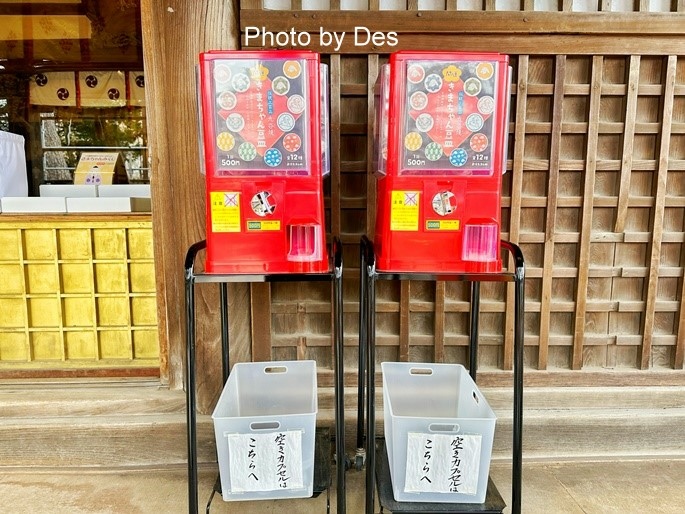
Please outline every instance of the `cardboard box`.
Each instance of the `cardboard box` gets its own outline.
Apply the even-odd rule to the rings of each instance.
[[[115,183],[125,183],[128,181],[126,172],[118,152],[82,152],[74,174],[74,184],[105,185]]]

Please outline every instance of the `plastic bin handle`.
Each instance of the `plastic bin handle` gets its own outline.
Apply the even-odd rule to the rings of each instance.
[[[289,369],[285,366],[275,366],[269,365],[271,366],[266,366],[264,369],[264,373],[267,374],[272,374],[287,373]]]
[[[433,374],[434,370],[431,368],[423,367],[425,368],[413,367],[409,369],[409,373],[410,375],[429,376]]]
[[[281,425],[279,421],[262,421],[258,422],[252,422],[250,425],[250,429],[254,431],[265,430],[275,430],[279,429]]]
[[[445,432],[456,433],[460,431],[460,425],[458,424],[433,423],[428,426],[428,430],[431,432]]]

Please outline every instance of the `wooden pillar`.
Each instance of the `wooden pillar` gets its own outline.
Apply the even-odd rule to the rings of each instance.
[[[184,256],[190,244],[205,238],[205,181],[200,169],[195,69],[199,52],[212,49],[236,49],[239,44],[237,0],[199,0],[195,1],[171,0],[163,3],[152,0],[142,0],[141,5],[146,92],[148,134],[150,154],[153,222],[159,327],[162,355],[162,379],[173,389],[183,388],[185,339],[184,296]],[[208,284],[197,287],[196,306],[197,310],[198,404],[202,411],[208,411],[221,389],[220,335],[218,287]],[[249,327],[249,291],[245,285],[228,288],[232,362],[250,359]]]

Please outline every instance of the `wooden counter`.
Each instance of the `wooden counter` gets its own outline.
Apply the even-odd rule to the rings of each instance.
[[[4,376],[19,377],[91,376],[147,376],[159,374],[159,353],[151,214],[134,214],[0,215],[0,345],[0,371]]]

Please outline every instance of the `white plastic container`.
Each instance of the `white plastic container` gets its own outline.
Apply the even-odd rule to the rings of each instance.
[[[214,425],[223,500],[230,501],[311,497],[313,493],[314,454],[317,402],[316,362],[310,360],[249,363],[239,363],[234,365],[212,416]]]
[[[485,501],[496,418],[492,410],[463,366],[456,364],[438,364],[385,362],[381,364],[383,376],[384,428],[395,501],[412,502],[481,503]]]

